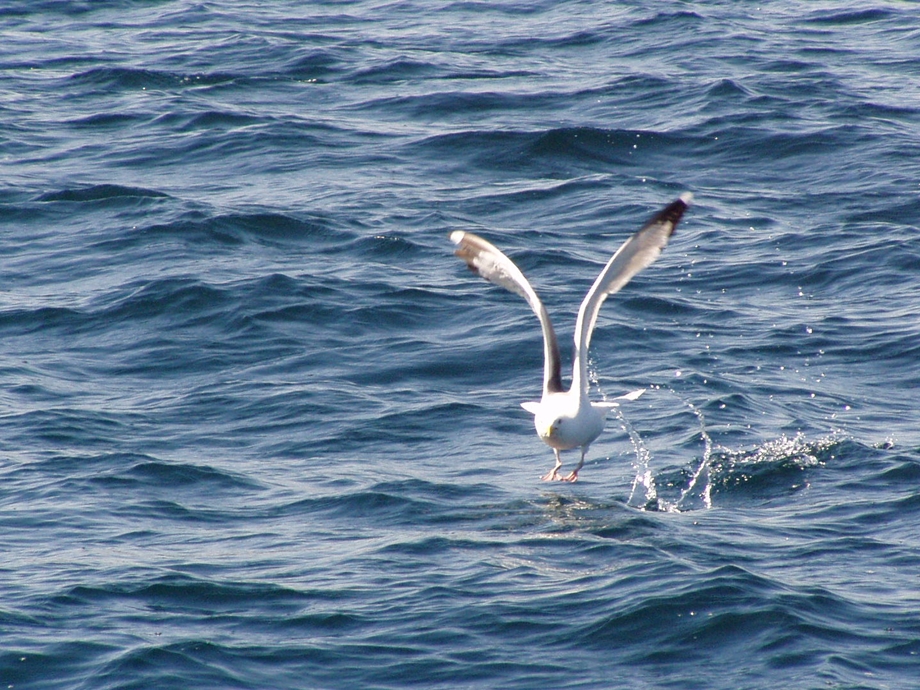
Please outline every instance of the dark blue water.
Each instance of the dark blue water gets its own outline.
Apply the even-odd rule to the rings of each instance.
[[[920,149],[920,15],[912,3],[861,3],[355,2],[50,2],[0,3],[0,685],[9,688],[913,688],[920,677]],[[524,301],[473,276],[452,254],[451,229],[475,230],[509,252],[529,276],[553,315],[568,360],[576,307],[608,257],[646,218],[685,190],[697,199],[661,259],[605,304],[591,345],[595,400],[646,387],[646,395],[612,415],[576,485],[540,483],[553,460],[518,403],[540,395],[540,327]]]

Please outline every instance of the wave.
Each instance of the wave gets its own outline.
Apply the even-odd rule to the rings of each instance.
[[[160,191],[135,187],[130,187],[114,184],[100,184],[89,186],[43,193],[37,197],[37,201],[48,202],[102,202],[110,200],[129,199],[167,199],[171,198],[169,194]]]

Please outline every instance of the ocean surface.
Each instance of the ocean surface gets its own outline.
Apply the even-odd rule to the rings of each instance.
[[[728,2],[444,1],[207,2],[48,0],[0,4],[0,686],[9,689],[384,689],[388,688],[903,689],[920,687],[920,13],[912,2]],[[479,279],[452,255],[451,230],[473,230],[506,250],[548,305],[568,363],[577,305],[608,258],[647,218],[686,190],[696,198],[661,258],[604,305],[591,346],[592,398],[603,401],[643,387],[645,395],[613,411],[576,484],[540,482],[554,460],[519,403],[540,395],[542,352],[540,326],[523,299]]]

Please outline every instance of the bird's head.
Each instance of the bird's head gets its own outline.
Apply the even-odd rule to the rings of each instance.
[[[540,431],[540,436],[544,439],[553,439],[558,433],[564,422],[563,417],[556,417],[549,420],[543,420],[542,428]]]

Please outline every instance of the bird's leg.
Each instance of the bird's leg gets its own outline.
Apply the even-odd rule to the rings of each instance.
[[[585,461],[585,456],[587,451],[587,447],[585,445],[581,450],[581,457],[579,462],[572,472],[568,475],[562,478],[564,481],[573,482],[577,481],[578,473],[583,466]]]
[[[554,467],[550,472],[545,475],[541,477],[542,481],[551,481],[556,480],[561,478],[558,473],[559,470],[562,465],[559,449],[553,449],[556,463]]]

